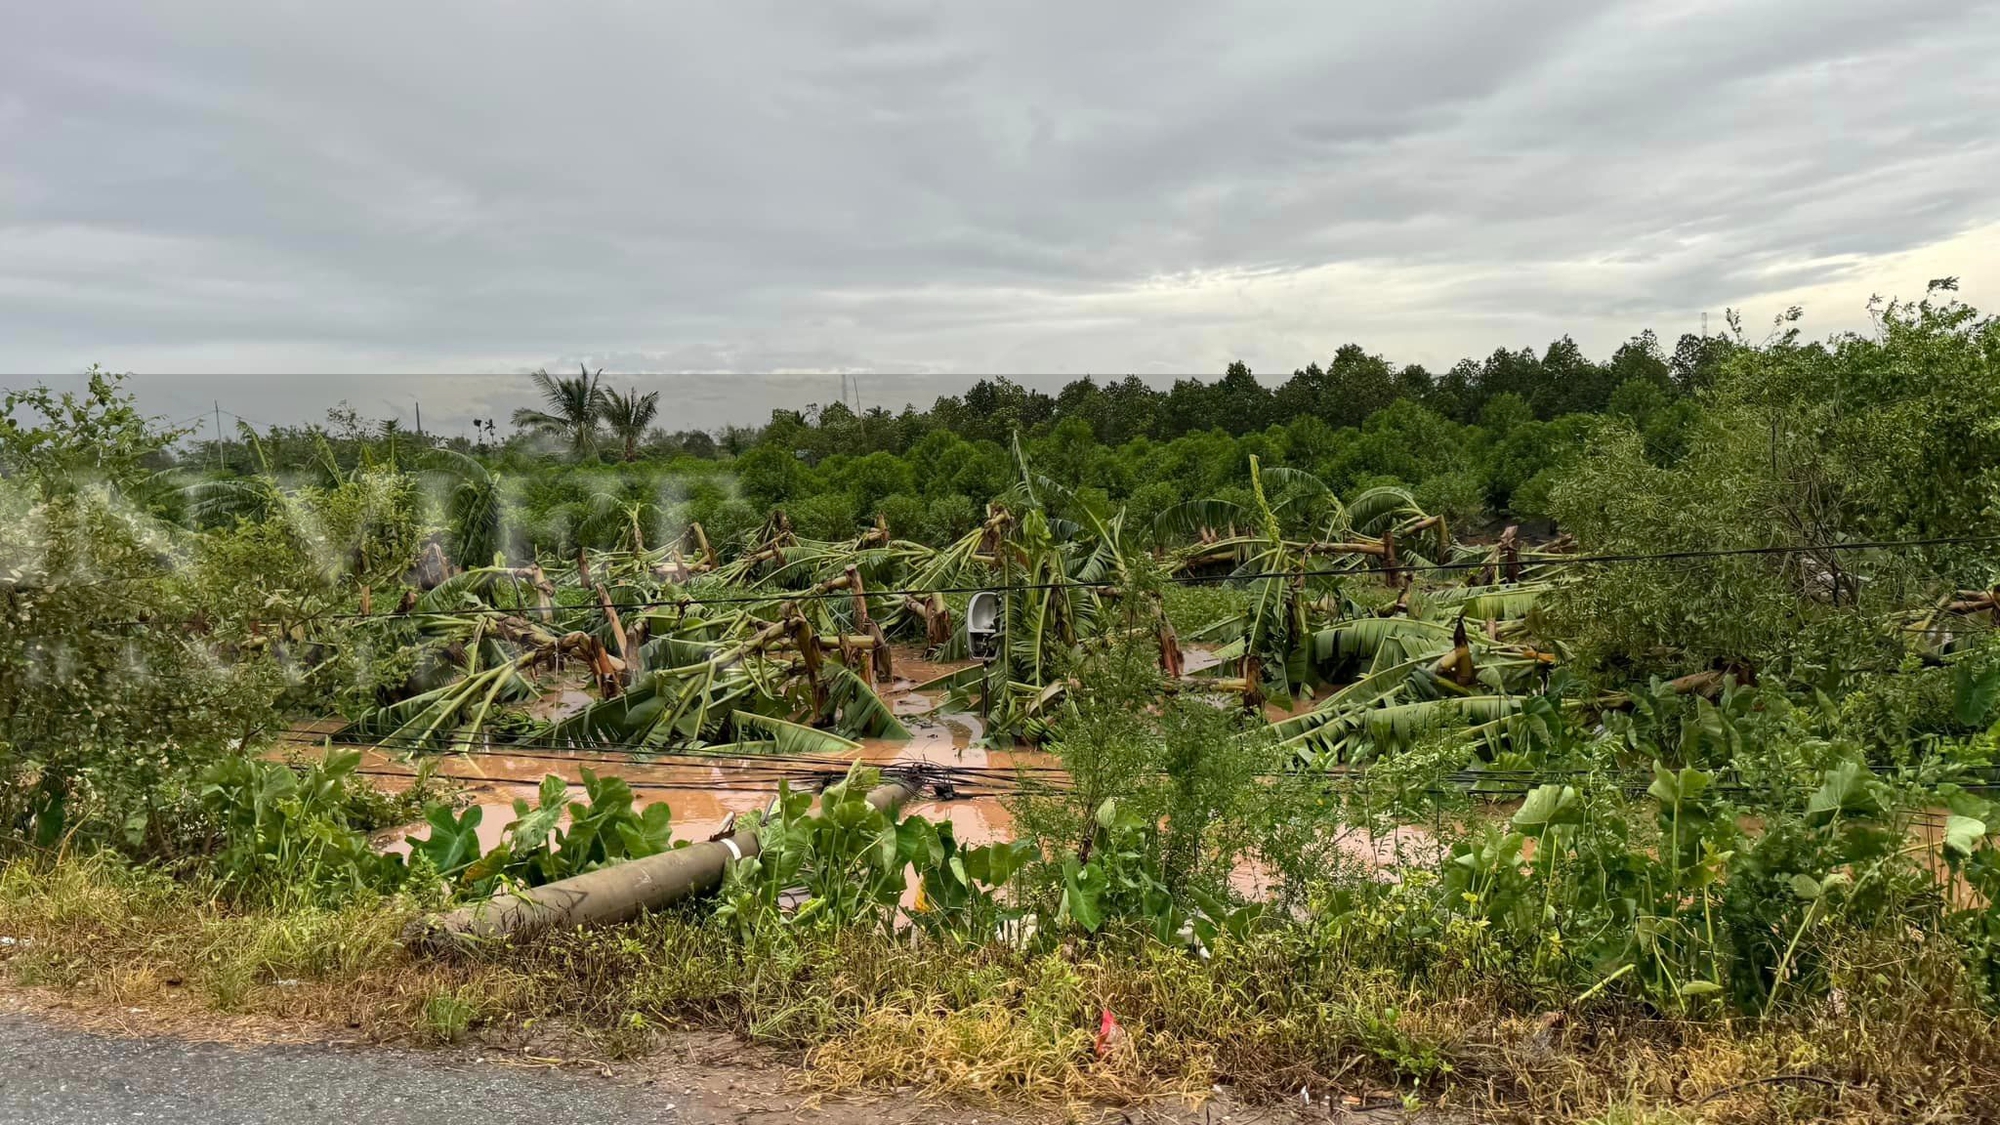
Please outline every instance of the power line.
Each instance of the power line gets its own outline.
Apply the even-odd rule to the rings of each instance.
[[[470,748],[414,740],[340,741],[307,732],[289,731],[279,734],[276,740],[288,746],[372,750],[394,753],[433,752],[481,757],[506,757],[582,764],[639,765],[667,768],[757,769],[781,766],[846,767],[867,759],[828,755],[793,755],[705,750],[698,748],[665,749],[622,743],[573,748],[557,743],[496,743]],[[889,765],[924,765],[1000,777],[1024,771],[1039,773],[1066,773],[1062,767],[1031,765],[1018,767],[970,766],[925,759],[919,762],[881,763]],[[671,759],[664,762],[634,762],[631,756],[650,756]]]
[[[627,786],[631,789],[697,792],[726,792],[763,793],[774,792],[774,788],[759,786],[733,786],[634,781],[626,781]],[[361,768],[353,771],[356,775],[414,780],[419,775],[399,771]],[[429,777],[463,781],[493,781],[494,779],[477,776],[434,772]]]
[[[1553,556],[1522,561],[1524,567],[1622,564],[1626,563],[1803,554],[1825,551],[1881,550],[2000,542],[2000,535],[1880,541],[1579,556]],[[1241,573],[1167,576],[1166,581],[1182,585],[1220,584],[1271,579],[1292,579],[1490,569],[1492,560],[1475,561]],[[801,590],[737,595],[705,595],[692,592],[669,598],[609,603],[609,608],[622,611],[702,605],[753,604],[852,599],[853,592]],[[564,611],[602,612],[603,603],[584,603],[566,606],[504,608],[483,606],[454,609],[415,609],[368,614],[351,612],[318,615],[306,621],[393,620],[421,617],[516,616]],[[1000,584],[958,587],[902,588],[863,591],[865,597],[892,597],[943,594],[1009,593],[1058,590],[1101,590],[1103,585],[1070,580],[1058,582]],[[146,621],[102,622],[103,627],[145,625]],[[250,618],[245,624],[268,624],[277,619]]]
[[[901,763],[882,767],[887,773],[900,766],[911,767],[945,786],[935,794],[941,799],[996,799],[1027,794],[1075,793],[1075,787],[1022,781],[1004,787],[990,781],[965,783],[954,767],[925,763]],[[782,782],[831,782],[847,775],[846,768],[799,772],[763,778],[765,785],[731,785],[732,779],[678,782],[616,777],[631,789],[657,791],[771,793]],[[1535,786],[1524,779],[1517,788],[1479,788],[1488,778],[1476,772],[1461,771],[1439,779],[1454,788],[1429,785],[1400,791],[1436,797],[1468,796],[1499,800],[1525,798]],[[424,776],[462,782],[531,785],[527,779],[494,778],[486,775],[433,771],[425,774],[419,769],[402,770],[362,767],[353,771],[356,775],[411,780]],[[1924,810],[1882,810],[1885,817],[1933,828],[1944,826],[1944,816]],[[1730,782],[1713,782],[1703,791],[1724,795],[1762,792],[1762,787]],[[2000,782],[1960,783],[1967,792],[1990,792],[2000,788]],[[1615,786],[1626,797],[1646,794],[1644,786],[1628,783]],[[1320,775],[1317,779],[1330,786],[1353,775],[1340,773]],[[562,778],[568,786],[581,782]]]
[[[594,758],[575,754],[518,752],[506,744],[471,750],[409,744],[405,750],[431,750],[474,757],[502,757],[586,765],[633,765],[651,768],[698,768],[786,777],[840,774],[857,764],[886,769],[913,767],[952,777],[987,782],[1044,783],[1069,777],[1069,768],[1055,765],[975,766],[931,759],[879,762],[833,755],[767,755],[694,749],[666,750],[632,748],[633,754],[666,756],[674,760],[648,763],[603,756],[617,751],[609,744],[593,748]],[[1649,766],[1612,766],[1599,768],[1458,769],[1441,778],[1493,796],[1521,796],[1537,785],[1597,777],[1609,780],[1628,793],[1644,793],[1656,775]],[[294,730],[278,736],[285,745],[390,751],[396,748],[393,743],[338,742]],[[1952,779],[1967,790],[2000,790],[2000,766],[1970,767]],[[1713,771],[1707,791],[1722,793],[1762,792],[1766,787],[1741,780],[1740,770]],[[1303,772],[1322,776],[1329,782],[1368,777],[1368,767],[1343,763]],[[1895,777],[1899,768],[1863,764],[1873,777]],[[1253,776],[1268,778],[1302,775],[1300,770],[1263,771]],[[468,780],[509,780],[469,775]],[[553,744],[511,744],[527,747],[548,747]],[[1165,776],[1165,770],[1152,770],[1150,776]]]

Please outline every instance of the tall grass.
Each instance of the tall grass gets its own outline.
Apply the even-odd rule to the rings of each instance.
[[[729,1029],[796,1057],[810,1083],[830,1091],[896,1085],[984,1103],[1202,1099],[1218,1084],[1247,1099],[1407,1099],[1486,1120],[1592,1121],[1981,1120],[2000,1114],[2000,1043],[1951,950],[1917,935],[1849,935],[1821,950],[1836,987],[1768,1019],[1673,1020],[1624,1000],[1543,1006],[1479,967],[1487,954],[1476,926],[1452,932],[1431,967],[1413,974],[1350,944],[1318,941],[1304,924],[1219,942],[1211,958],[1195,958],[1144,937],[1117,936],[1045,951],[921,942],[850,930],[819,934],[780,930],[744,942],[701,919],[668,914],[449,963],[414,960],[393,939],[414,904],[389,897],[326,910],[301,903],[238,911],[193,887],[102,857],[15,861],[0,870],[0,929],[17,942],[0,953],[0,979],[120,1005],[253,1015],[359,1031],[373,1039],[433,1043],[480,1037],[518,1041],[530,1026],[584,1036],[605,1056],[653,1049],[664,1027]],[[1099,1035],[1107,1011],[1119,1030]]]

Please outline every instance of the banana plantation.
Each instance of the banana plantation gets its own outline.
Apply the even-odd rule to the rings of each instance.
[[[402,683],[388,686],[341,734],[410,753],[464,752],[515,743],[546,747],[838,754],[867,741],[910,737],[882,690],[895,680],[897,653],[959,667],[920,686],[983,718],[986,737],[998,745],[1042,742],[1091,651],[1140,643],[1156,653],[1166,689],[1265,715],[1302,770],[1360,760],[1446,722],[1504,753],[1510,720],[1560,663],[1559,645],[1535,635],[1532,612],[1573,543],[1529,544],[1511,527],[1483,542],[1462,542],[1400,488],[1372,488],[1345,505],[1320,481],[1297,471],[1254,466],[1254,502],[1191,501],[1137,530],[1038,473],[1017,448],[1018,481],[989,504],[982,524],[955,542],[934,546],[901,538],[881,519],[844,542],[803,538],[780,509],[725,557],[696,521],[674,541],[650,546],[634,521],[600,547],[518,561],[452,559],[433,540],[398,589],[360,588],[363,611],[343,616],[340,627],[423,656]],[[1234,608],[1180,637],[1166,609],[1165,589],[1179,584],[1228,591]],[[536,705],[557,685],[576,685],[590,700],[556,717],[536,718]],[[984,594],[991,619],[969,629],[966,608]],[[1190,645],[1204,657],[1188,671]]]
[[[1330,1098],[1352,1086],[1530,1119],[1580,1120],[1711,1097],[1741,1120],[1992,1117],[2000,1084],[2000,535],[2000,327],[1938,292],[1885,310],[1876,338],[1734,340],[1665,406],[1542,417],[1496,390],[1480,414],[1414,392],[1339,430],[1310,412],[1253,429],[1122,434],[1095,385],[1040,404],[1010,384],[901,415],[779,411],[769,426],[707,441],[647,434],[658,402],[578,376],[538,376],[506,447],[399,431],[269,429],[194,447],[98,373],[85,394],[9,393],[0,439],[0,927],[45,952],[0,951],[0,974],[110,990],[79,951],[93,944],[154,958],[172,942],[125,947],[144,926],[266,924],[307,935],[262,962],[366,996],[418,995],[455,1038],[563,1019],[603,1044],[658,1026],[712,1025],[795,1049],[828,1085],[921,1085],[968,1096],[1128,1100],[1229,1085],[1256,1099]],[[200,980],[217,1002],[279,1012],[285,992],[213,943],[143,978]],[[328,918],[378,927],[355,956]],[[1606,1043],[1659,1061],[1634,1072]]]

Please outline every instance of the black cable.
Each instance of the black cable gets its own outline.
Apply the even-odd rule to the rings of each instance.
[[[494,743],[470,749],[415,740],[352,741],[304,731],[288,731],[278,734],[278,741],[290,746],[331,746],[341,748],[411,753],[428,751],[476,756],[504,756],[557,761],[602,761],[614,764],[649,764],[607,756],[591,758],[582,755],[644,755],[681,760],[686,765],[706,764],[714,768],[726,768],[732,760],[755,764],[789,764],[815,766],[844,766],[858,759],[832,755],[808,755],[711,750],[699,748],[654,748],[625,743],[602,744],[588,747],[577,747],[556,743]],[[954,767],[1000,775],[1015,772],[1011,767]],[[1025,764],[1022,769],[1058,773],[1058,767]]]
[[[1523,567],[1612,564],[1860,550],[1893,549],[1997,542],[2000,535],[1744,548],[1724,548],[1653,553],[1558,556],[1524,560]],[[1492,567],[1492,560],[1306,570],[1167,576],[1166,581],[1185,586],[1262,580],[1470,570]],[[849,591],[800,591],[731,596],[684,594],[674,598],[611,603],[609,608],[619,611],[701,605],[754,604],[847,599],[855,596]],[[497,615],[528,616],[567,610],[601,613],[605,607],[595,602],[566,606],[505,608],[481,607],[447,610],[419,610],[325,614],[305,619],[311,621],[359,620],[386,621],[420,617],[453,617]],[[1010,593],[1044,590],[1095,590],[1099,585],[1072,581],[917,589],[864,590],[864,597],[889,597],[940,594]],[[151,625],[149,621],[99,622],[101,627]],[[244,624],[267,624],[276,619],[249,618]]]
[[[648,790],[700,792],[776,793],[776,787],[682,784],[636,781],[625,781],[628,787],[637,790]],[[410,780],[417,780],[417,773],[374,769],[356,769],[354,773],[366,776]],[[493,783],[495,779],[466,775],[433,772],[429,777],[460,781]],[[810,780],[814,775],[804,775],[798,780]]]

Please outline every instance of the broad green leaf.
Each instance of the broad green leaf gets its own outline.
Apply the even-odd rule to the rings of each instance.
[[[1962,663],[1954,667],[1954,718],[1964,727],[1982,727],[1993,712],[1996,701],[2000,701],[2000,663],[1993,664],[1975,673],[1972,666]]]
[[[1104,887],[1104,878],[1102,870],[1093,865],[1080,865],[1073,856],[1065,860],[1063,897],[1058,911],[1058,917],[1073,921],[1087,932],[1095,932],[1102,923],[1101,898]]]
[[[1098,827],[1107,830],[1111,829],[1116,822],[1117,812],[1116,798],[1107,798],[1098,808],[1095,813],[1095,820]]]
[[[1960,856],[1969,856],[1979,843],[1987,835],[1988,827],[1983,821],[1969,816],[1953,815],[1947,818],[1943,842],[1946,849]]]
[[[1552,825],[1573,821],[1580,814],[1578,793],[1573,787],[1556,784],[1548,784],[1537,787],[1529,793],[1521,808],[1513,817],[1511,823],[1528,834],[1536,834]]]
[[[1647,792],[1663,805],[1679,805],[1693,800],[1706,790],[1713,781],[1712,775],[1688,766],[1676,771],[1670,771],[1662,763],[1654,761],[1654,779]]]
[[[1869,773],[1860,761],[1850,760],[1824,772],[1822,784],[1809,799],[1807,805],[1807,817],[1818,824],[1824,824],[1843,812],[1866,812],[1874,810],[1875,803],[1867,788]]]

